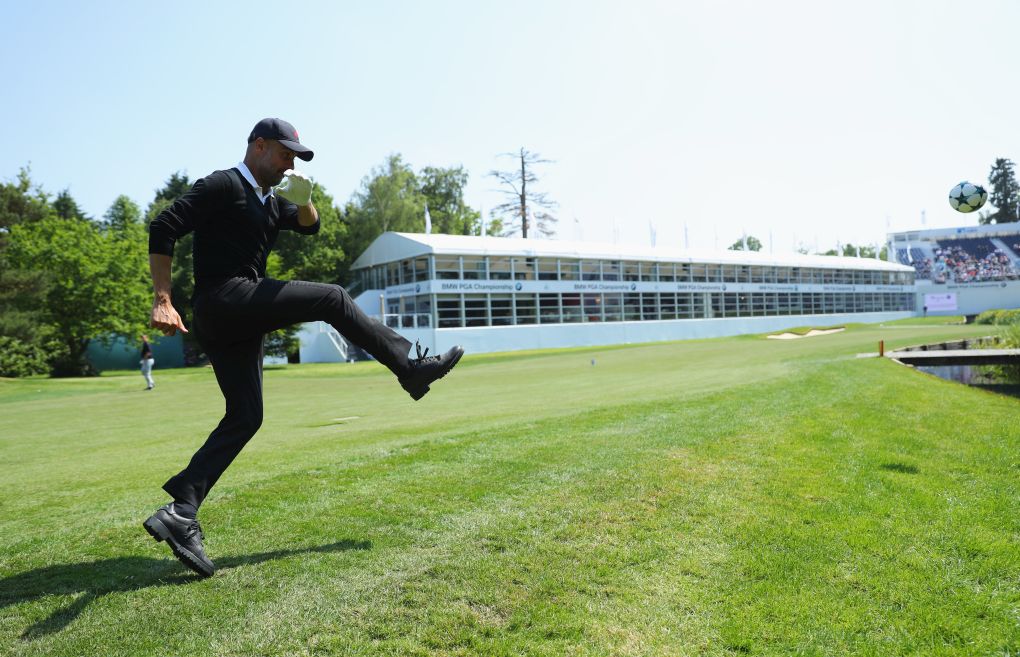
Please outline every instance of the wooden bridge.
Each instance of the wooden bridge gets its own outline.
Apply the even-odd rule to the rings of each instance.
[[[930,367],[962,365],[1020,365],[1020,349],[983,348],[987,345],[994,344],[993,338],[978,338],[912,347],[897,351],[884,352],[885,356],[909,365]],[[968,348],[973,345],[978,348]]]
[[[931,367],[961,365],[1015,365],[1020,364],[1020,349],[960,349],[958,350],[936,350],[898,351],[886,352],[886,356],[910,365]]]

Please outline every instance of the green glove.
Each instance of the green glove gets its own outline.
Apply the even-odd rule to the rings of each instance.
[[[275,189],[275,193],[299,206],[305,206],[309,204],[311,200],[312,186],[312,181],[303,174],[296,170],[291,169],[284,173],[285,178]]]

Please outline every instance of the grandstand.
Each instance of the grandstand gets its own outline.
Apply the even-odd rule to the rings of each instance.
[[[384,233],[352,265],[356,280],[348,289],[362,309],[414,340],[438,350],[460,343],[473,352],[645,342],[763,332],[797,326],[878,321],[911,316],[916,310],[912,268],[879,260],[828,256],[776,255],[739,251],[706,252],[582,242],[430,234]],[[322,357],[302,352],[302,361]],[[318,342],[328,350],[330,340],[320,337]]]
[[[892,233],[888,237],[888,252],[897,262],[914,268],[918,287],[919,305],[923,308],[931,305],[926,299],[940,298],[940,309],[946,297],[952,299],[952,303],[945,306],[945,312],[976,314],[988,309],[1020,307],[1020,225],[1013,223]]]

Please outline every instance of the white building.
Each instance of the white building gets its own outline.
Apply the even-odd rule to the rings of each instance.
[[[375,240],[351,267],[357,278],[348,290],[365,312],[381,319],[411,340],[440,352],[458,343],[471,353],[659,341],[765,332],[799,326],[884,321],[912,316],[915,310],[914,268],[881,260],[793,254],[777,255],[740,251],[699,252],[670,248],[566,241],[387,232]],[[301,340],[320,345],[315,349],[302,350],[302,362],[347,358],[328,325],[307,325]]]
[[[910,231],[888,234],[888,253],[890,259],[912,267],[916,270],[917,292],[916,311],[930,314],[975,315],[987,310],[1020,307],[1020,223],[1007,223],[953,228]]]

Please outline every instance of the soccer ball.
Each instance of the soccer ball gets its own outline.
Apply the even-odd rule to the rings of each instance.
[[[987,199],[987,193],[985,189],[978,185],[965,181],[953,187],[949,194],[949,202],[952,207],[959,212],[968,213],[972,212],[982,207]]]

